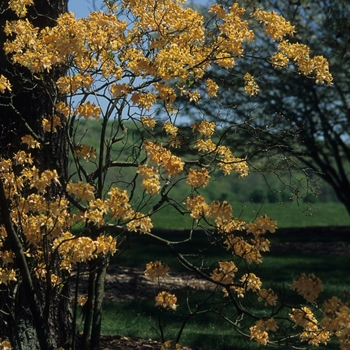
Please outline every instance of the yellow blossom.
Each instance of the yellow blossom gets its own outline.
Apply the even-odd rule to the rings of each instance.
[[[258,301],[263,301],[265,302],[265,306],[269,305],[270,306],[275,306],[277,302],[278,296],[274,293],[272,289],[260,289],[257,293],[259,297],[258,296]]]
[[[211,79],[207,79],[206,83],[207,87],[207,91],[209,96],[211,97],[215,97],[217,95],[218,89],[219,88],[217,84],[212,80]]]
[[[157,164],[162,167],[171,175],[175,175],[181,172],[184,166],[184,162],[179,157],[172,155],[172,153],[161,145],[160,144],[148,141],[145,141],[143,145],[147,154],[149,155],[151,161]]]
[[[244,285],[247,291],[251,290],[254,292],[255,292],[259,291],[262,284],[262,283],[259,277],[258,277],[253,273],[247,273],[242,276],[240,280]]]
[[[215,130],[215,123],[213,122],[209,122],[205,120],[203,120],[197,125],[199,133],[201,136],[210,137],[212,136]]]
[[[213,13],[218,17],[216,18],[223,19],[225,17],[226,13],[226,11],[224,7],[220,4],[214,4],[210,6],[209,13]]]
[[[95,104],[88,101],[88,102],[80,104],[74,111],[74,112],[79,118],[82,117],[83,117],[88,120],[91,119],[99,120],[101,113],[101,109],[100,107],[95,105]]]
[[[110,209],[110,215],[111,213],[113,219],[127,219],[131,218],[133,214],[134,214],[130,204],[129,203],[129,198],[128,194],[126,190],[122,190],[116,187],[114,187],[108,192],[109,198],[108,205]]]
[[[84,200],[88,200],[94,198],[94,194],[95,188],[91,185],[90,184],[79,181],[80,182],[74,182],[70,181],[67,185],[66,189],[69,194],[73,195],[77,198]]]
[[[156,302],[155,306],[160,306],[164,308],[169,308],[175,311],[178,305],[176,305],[177,299],[175,295],[165,291],[161,291],[155,298]]]
[[[234,262],[232,261],[225,261],[221,262],[218,262],[219,266],[219,268],[215,268],[212,273],[211,278],[222,283],[229,284],[233,283],[233,279],[238,269]]]
[[[298,294],[302,296],[308,301],[312,303],[316,300],[319,294],[323,289],[322,285],[322,281],[313,274],[308,274],[307,276],[304,272],[299,279],[295,280],[293,280],[293,283],[291,287],[292,290],[296,290]]]
[[[166,264],[164,264],[160,261],[154,261],[156,262],[151,262],[146,265],[146,269],[144,272],[145,276],[151,280],[153,282],[160,277],[161,277],[165,278],[168,274],[169,268]]]
[[[181,346],[174,341],[173,340],[169,340],[167,341],[162,345],[161,350],[181,350]]]
[[[84,306],[88,299],[88,297],[86,296],[79,296],[77,301],[79,306],[82,306],[80,307]]]
[[[190,168],[189,171],[187,178],[187,184],[196,188],[202,187],[206,187],[209,181],[210,177],[208,170],[204,168],[197,170]]]
[[[0,337],[0,346],[1,350],[12,350],[12,348],[11,343],[7,340],[2,340]]]
[[[169,121],[166,121],[163,126],[164,129],[167,134],[170,135],[176,136],[178,132],[178,127],[177,127]]]
[[[26,135],[21,138],[22,143],[27,145],[28,149],[33,149],[37,148],[39,149],[41,148],[41,144],[30,135]]]
[[[85,144],[80,144],[82,145],[75,145],[73,148],[74,153],[76,157],[81,157],[85,159],[85,160],[89,162],[91,158],[96,158],[96,149]]]
[[[258,218],[252,223],[247,224],[247,233],[252,233],[256,239],[257,238],[260,237],[258,236],[264,234],[268,231],[272,233],[274,233],[277,227],[277,222],[270,219],[268,216],[265,215]]]
[[[4,93],[7,89],[10,93],[11,91],[11,85],[8,79],[2,75],[0,75],[0,93]]]
[[[254,339],[257,343],[263,345],[267,345],[269,338],[268,334],[265,329],[264,324],[265,323],[261,320],[257,320],[255,326],[250,327],[250,339]]]
[[[126,226],[129,231],[133,231],[143,233],[149,233],[153,227],[153,225],[150,217],[144,214],[138,212],[134,214],[134,218],[127,223]]]
[[[16,273],[14,269],[1,268],[0,266],[0,285],[3,284],[7,285],[10,281],[16,281]]]
[[[152,117],[141,117],[141,122],[143,126],[149,128],[151,130],[153,130],[156,124],[156,122],[154,118]]]
[[[266,27],[265,26],[265,31],[272,39],[277,40],[281,40],[284,36],[289,35],[293,35],[295,31],[295,27],[291,25],[291,23],[283,18],[282,16],[278,15],[275,11],[267,12],[259,8],[256,8],[252,15],[257,18],[257,20],[264,23]]]
[[[18,17],[24,17],[27,13],[27,6],[33,5],[33,0],[10,0],[9,2],[9,6],[11,9],[11,10],[15,12]]]
[[[47,118],[43,118],[42,123],[42,127],[45,132],[57,132],[57,127],[62,127],[60,118],[56,115],[52,116],[48,116]]]
[[[245,93],[246,93],[251,96],[257,95],[259,91],[259,87],[255,81],[254,77],[248,73],[246,73],[243,78],[245,83],[244,89]]]
[[[190,216],[195,219],[197,220],[202,216],[203,216],[207,215],[209,208],[208,204],[205,201],[204,197],[200,195],[195,196],[187,197],[186,202],[186,208],[191,211],[191,212]]]
[[[198,149],[199,152],[208,153],[215,151],[216,147],[216,145],[212,142],[214,141],[207,139],[209,140],[197,140],[195,143],[195,144],[194,148]]]

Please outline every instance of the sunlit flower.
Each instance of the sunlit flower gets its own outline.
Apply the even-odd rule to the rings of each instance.
[[[2,75],[0,75],[0,93],[4,93],[7,89],[10,93],[11,91],[11,85],[8,79]]]
[[[207,91],[210,97],[215,97],[217,95],[218,89],[219,88],[217,84],[212,80],[211,79],[207,79],[206,83],[207,87]]]
[[[160,306],[164,308],[169,308],[175,311],[178,305],[176,305],[177,300],[176,296],[165,291],[161,291],[155,298],[156,302],[155,306]]]
[[[213,122],[209,122],[205,120],[202,120],[197,126],[198,130],[200,135],[206,137],[211,137],[213,134],[215,130],[215,123]]]
[[[138,212],[134,214],[134,218],[127,223],[126,226],[129,231],[133,231],[142,233],[146,233],[150,232],[153,227],[153,225],[150,217],[144,214]]]
[[[151,130],[153,130],[156,124],[156,122],[154,118],[152,117],[141,117],[141,122],[143,126],[149,128]]]
[[[262,284],[262,283],[259,277],[258,277],[253,273],[247,273],[242,276],[240,280],[244,285],[247,291],[251,290],[254,292],[255,292],[259,291]]]
[[[205,168],[199,169],[197,170],[190,168],[189,171],[187,178],[187,184],[196,188],[202,187],[206,187],[209,181],[210,177],[208,170]]]
[[[168,121],[167,120],[164,124],[163,129],[164,127],[165,132],[169,135],[171,135],[176,136],[178,132],[178,127],[175,126],[175,125]]]

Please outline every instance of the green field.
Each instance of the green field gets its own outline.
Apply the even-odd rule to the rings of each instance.
[[[106,304],[103,325],[103,334],[147,338],[161,341],[158,327],[160,314],[165,339],[175,339],[183,321],[189,312],[188,305],[193,309],[197,305],[203,303],[203,310],[209,309],[222,311],[225,315],[234,318],[235,310],[230,306],[222,306],[222,293],[220,289],[208,300],[210,291],[191,291],[176,292],[179,306],[176,311],[158,311],[154,304],[154,300],[133,300]],[[287,296],[289,303],[297,305],[303,302],[302,298],[293,293],[289,289],[292,280],[298,277],[302,272],[309,273],[313,272],[324,281],[324,290],[320,296],[320,300],[349,291],[349,285],[344,277],[348,275],[348,257],[330,257],[319,255],[307,255],[270,252],[265,254],[263,263],[253,272],[262,279],[264,288],[274,287],[273,289],[280,292],[280,300]],[[181,337],[181,344],[208,350],[224,350],[233,349],[251,350],[259,348],[256,343],[237,334],[231,325],[225,322],[213,312],[208,312],[193,317],[187,325]],[[129,247],[125,252],[119,254],[113,264],[143,267],[151,260],[161,260],[168,264],[173,270],[186,271],[169,253],[165,247],[155,244],[153,240],[146,236],[135,235],[130,238]],[[195,250],[202,251],[207,244],[204,233],[193,236],[193,240],[184,244],[180,251],[184,254]],[[218,247],[213,247],[210,251],[210,258],[202,259],[203,268],[211,266],[215,261],[230,259],[230,254]],[[187,232],[180,232],[164,233],[164,238],[171,234],[171,239],[185,240],[188,236]],[[251,307],[264,315],[265,310],[261,303],[253,303]],[[340,347],[336,344],[332,343],[327,345],[327,349],[336,349]],[[310,237],[304,235],[299,237],[301,241],[308,241]],[[254,324],[252,320],[243,321],[249,325]],[[327,240],[332,241],[331,235]],[[275,239],[275,234],[271,239]]]
[[[322,226],[350,226],[350,218],[344,206],[338,203],[322,203],[309,205],[304,203],[291,202],[283,204],[275,203],[268,203],[259,205],[250,203],[244,204],[237,203],[233,205],[234,216],[251,222],[256,217],[266,214],[278,222],[278,227],[299,227]],[[171,207],[166,207],[153,216],[154,227],[160,229],[188,229],[192,223],[192,219],[187,215],[181,215],[178,211]]]

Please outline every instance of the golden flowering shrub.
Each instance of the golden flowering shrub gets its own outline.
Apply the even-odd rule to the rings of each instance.
[[[182,101],[186,100],[189,105],[199,103],[204,98],[216,98],[219,84],[205,76],[210,69],[232,69],[244,59],[245,47],[260,44],[254,41],[254,30],[261,27],[268,39],[277,42],[277,52],[270,53],[271,64],[278,69],[294,64],[300,72],[314,79],[318,83],[332,84],[327,61],[321,56],[310,57],[310,50],[303,43],[289,43],[288,37],[293,35],[295,28],[280,15],[235,3],[228,7],[214,3],[208,11],[209,21],[201,14],[177,0],[125,0],[115,3],[105,1],[106,11],[91,12],[87,18],[76,19],[73,13],[63,13],[52,27],[38,28],[26,17],[28,6],[34,5],[32,0],[10,0],[9,7],[17,17],[6,22],[3,33],[8,36],[3,49],[11,63],[25,67],[35,80],[46,81],[47,73],[58,67],[67,67],[67,74],[47,83],[51,90],[54,108],[43,117],[40,131],[30,130],[22,139],[25,150],[18,150],[11,158],[0,158],[0,180],[10,214],[10,221],[24,245],[24,253],[34,277],[60,289],[67,280],[62,279],[84,263],[100,263],[97,269],[108,266],[109,258],[117,252],[117,235],[146,234],[166,247],[186,266],[221,289],[226,302],[233,301],[238,313],[250,315],[241,302],[253,297],[267,308],[279,307],[278,293],[263,285],[254,268],[263,262],[263,253],[269,251],[270,241],[263,235],[276,232],[277,223],[265,215],[248,224],[235,215],[228,201],[213,200],[209,204],[201,192],[202,188],[210,185],[213,174],[247,176],[249,172],[248,162],[244,155],[237,155],[223,142],[225,138],[219,126],[202,116],[186,128],[181,122]],[[192,234],[196,228],[205,229],[211,243],[219,245],[229,254],[229,260],[218,261],[205,271],[177,251],[171,241],[153,234],[152,216],[166,206],[173,206],[176,210],[193,218]],[[301,328],[300,339],[314,345],[326,342],[331,334],[338,336],[344,349],[348,340],[349,309],[339,299],[325,301],[323,320],[319,323],[309,307],[295,307],[289,312],[291,325]],[[58,169],[38,170],[33,158],[47,140],[55,140],[62,131],[67,135],[70,151],[71,179],[61,184]],[[13,250],[4,248],[11,229],[2,224],[0,228],[0,284],[14,284],[20,276],[16,264],[17,255]],[[280,327],[277,316],[257,320],[246,335],[265,346]],[[303,276],[293,282],[292,288],[313,305],[321,289],[321,282],[314,276]],[[167,277],[168,267],[160,261],[147,263],[145,275],[153,282]],[[167,291],[160,291],[155,297],[155,306],[176,311],[178,298]],[[246,71],[241,82],[244,91],[251,96],[259,93],[259,86],[254,76]],[[93,135],[99,147],[89,144],[85,120],[100,124],[100,135]],[[0,75],[0,94],[12,94],[11,76]],[[101,301],[93,294],[74,302],[92,308]],[[176,196],[176,186],[181,180],[188,185],[186,197],[179,200]],[[168,341],[162,348],[178,348],[177,342]],[[91,282],[96,281],[95,269],[90,268]],[[205,93],[200,93],[197,86],[204,86]],[[59,195],[53,195],[55,187],[59,189]],[[77,234],[72,227],[82,228]]]

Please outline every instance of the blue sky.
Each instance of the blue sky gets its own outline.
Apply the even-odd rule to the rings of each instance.
[[[76,17],[87,17],[90,12],[94,9],[93,6],[93,2],[90,0],[70,0],[69,3],[69,11],[71,11],[75,13]],[[102,4],[102,0],[95,0],[95,4],[98,10]]]
[[[100,0],[69,0],[69,11],[71,11],[75,13],[76,17],[87,17],[89,13],[93,10],[94,10],[94,4],[96,8],[96,10],[100,9],[104,1]],[[209,1],[205,0],[194,0],[192,1],[198,4],[205,4]],[[186,1],[190,2],[190,0]]]

